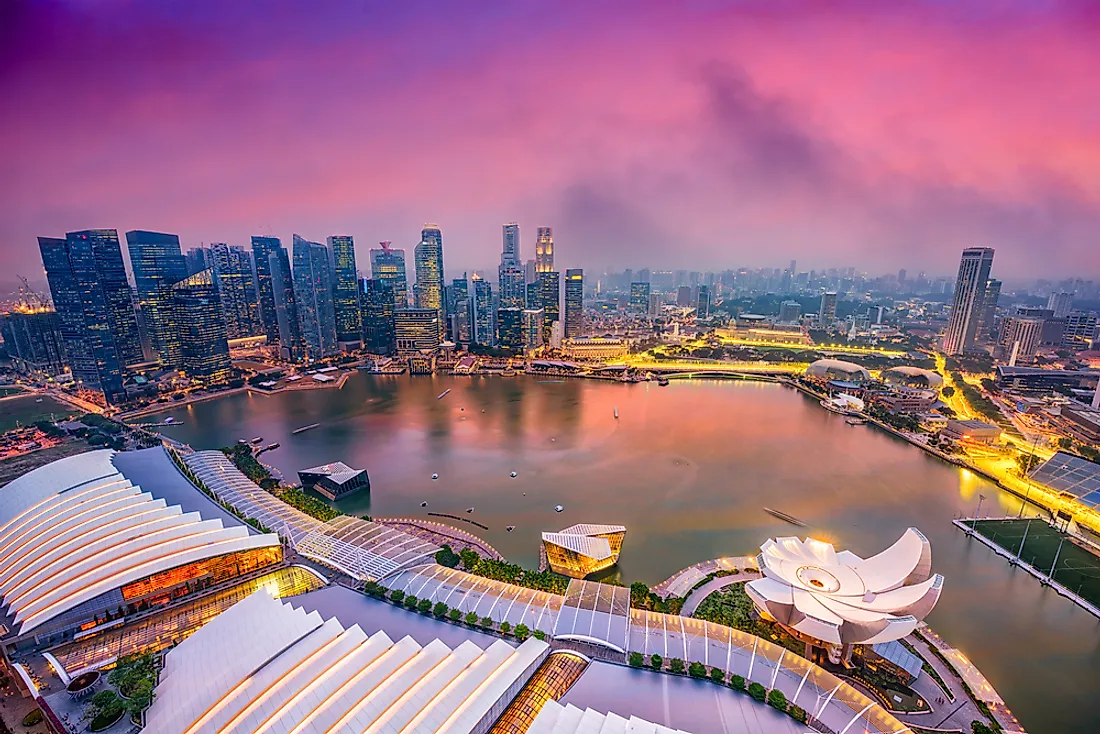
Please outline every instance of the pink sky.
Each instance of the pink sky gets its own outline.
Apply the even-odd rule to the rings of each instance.
[[[368,248],[383,238],[410,249],[426,220],[443,227],[447,273],[496,266],[503,222],[520,221],[524,257],[532,256],[536,226],[554,226],[559,267],[721,269],[745,266],[855,267],[876,273],[900,268],[950,274],[963,246],[997,247],[995,272],[1002,277],[1100,276],[1100,19],[1095,3],[780,1],[430,3],[271,3],[249,10],[241,3],[73,0],[17,3],[0,16],[0,81],[6,111],[0,119],[0,256],[7,272],[41,273],[35,237],[96,226],[176,232],[187,247],[214,240],[246,245],[251,234],[355,235],[362,265]]]

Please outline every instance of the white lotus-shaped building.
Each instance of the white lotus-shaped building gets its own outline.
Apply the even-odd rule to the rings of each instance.
[[[803,541],[793,537],[770,539],[762,546],[757,560],[764,577],[747,583],[746,591],[759,610],[783,625],[809,637],[836,645],[871,644],[893,641],[910,634],[937,603],[943,584],[943,576],[931,573],[931,554],[929,541],[916,528],[910,528],[890,548],[866,560],[848,551],[837,552],[831,544],[810,538]]]

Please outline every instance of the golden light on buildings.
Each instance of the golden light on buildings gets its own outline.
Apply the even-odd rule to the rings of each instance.
[[[619,557],[626,530],[624,526],[610,525],[578,524],[564,529],[557,533],[542,533],[543,548],[548,562],[553,571],[570,577],[580,579],[615,565]]]

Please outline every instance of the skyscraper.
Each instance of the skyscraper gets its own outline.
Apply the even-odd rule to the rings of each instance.
[[[565,310],[564,337],[569,338],[581,336],[584,330],[583,313],[583,292],[584,286],[582,269],[567,269],[565,275],[565,291],[564,302]]]
[[[361,305],[364,349],[373,354],[384,355],[392,354],[396,350],[395,335],[395,303],[394,292],[389,282],[378,278],[362,280]]]
[[[210,249],[202,247],[189,248],[185,256],[187,267],[187,274],[192,275],[214,266],[210,256]]]
[[[298,360],[302,358],[303,351],[300,326],[289,255],[286,249],[280,245],[269,253],[268,258],[277,325],[280,355],[285,359]]]
[[[524,309],[523,316],[524,345],[525,349],[537,349],[543,345],[543,336],[545,316],[543,309]]]
[[[1004,318],[997,350],[997,357],[1004,361],[1010,361],[1013,365],[1018,361],[1030,361],[1034,358],[1040,343],[1044,324],[1044,318],[1021,315],[1011,315]]]
[[[1052,310],[1054,318],[1058,319],[1065,318],[1069,313],[1072,307],[1073,298],[1074,294],[1066,292],[1052,292],[1048,299],[1047,309]]]
[[[519,227],[516,223],[503,224],[503,242],[501,262],[501,266],[509,266],[520,268],[522,265],[520,258],[520,250]]]
[[[469,296],[469,280],[464,272],[463,277],[453,279],[451,286],[447,289],[448,297],[447,322],[446,326],[448,334],[448,338],[457,344],[461,342],[459,325],[468,324],[470,304],[468,300]]]
[[[648,308],[650,291],[650,283],[646,282],[633,282],[630,286],[630,291],[629,310],[633,313],[646,313]]]
[[[339,352],[336,336],[335,315],[332,297],[333,281],[327,248],[319,243],[308,241],[295,234],[293,238],[293,270],[294,292],[302,340],[305,350],[305,359],[312,361],[331,356]]]
[[[520,259],[519,228],[516,223],[503,225],[503,243],[501,261],[498,270],[499,296],[501,308],[523,308],[526,303],[526,280],[524,266]]]
[[[821,328],[827,328],[833,325],[836,319],[837,299],[837,292],[824,292],[821,297],[818,316],[818,326]]]
[[[963,251],[954,290],[952,308],[942,342],[944,352],[948,355],[956,355],[972,350],[983,318],[986,295],[985,291],[994,255],[993,248],[968,248]]]
[[[560,292],[559,273],[555,271],[543,271],[538,274],[539,278],[538,283],[539,306],[544,312],[544,342],[549,343],[550,339],[550,333],[554,324],[560,320]]]
[[[494,346],[495,340],[491,285],[476,273],[471,278],[472,293],[470,297],[470,301],[472,312],[469,320],[472,328],[472,341],[483,346]]]
[[[227,338],[226,326],[221,314],[219,295],[213,270],[209,269],[188,277],[171,286],[171,298],[176,320],[179,326],[181,349],[181,368],[188,377],[200,380],[208,384],[227,382],[230,376],[231,363]]]
[[[793,323],[799,320],[801,313],[801,306],[799,301],[785,301],[781,303],[779,315],[778,321],[782,323]]]
[[[537,232],[535,264],[537,273],[549,272],[554,270],[554,257],[552,227],[538,227]]]
[[[439,318],[439,311],[435,309],[397,309],[395,313],[395,337],[397,353],[403,355],[414,354],[420,351],[430,351],[439,348],[441,330]]]
[[[173,307],[171,286],[187,277],[187,266],[177,235],[144,231],[127,231],[125,236],[140,305],[154,358],[164,367],[173,368],[179,367],[181,362],[181,347],[179,327]]]
[[[357,348],[361,340],[361,318],[353,238],[347,235],[329,236],[327,242],[332,261],[334,280],[333,294],[337,339],[342,344]]]
[[[517,308],[502,308],[497,311],[497,317],[500,347],[516,352],[521,352],[525,349],[524,310]]]
[[[435,224],[428,224],[422,229],[421,238],[414,251],[416,278],[414,289],[416,307],[423,309],[435,309],[442,315],[443,308],[442,299],[444,267],[441,230]]]
[[[261,333],[258,303],[254,284],[251,260],[248,251],[240,247],[231,247],[224,243],[211,244],[210,251],[216,284],[226,325],[228,339],[235,339],[253,336]]]
[[[259,314],[269,345],[274,345],[278,338],[278,320],[276,312],[275,300],[270,261],[271,252],[283,248],[280,241],[277,237],[252,236],[251,241],[255,272],[259,310]]]
[[[980,342],[992,337],[994,330],[996,311],[1002,284],[1000,280],[989,279],[986,284],[982,313],[982,319],[979,328],[979,332],[976,338]]]
[[[65,238],[90,242],[107,310],[107,322],[115,341],[122,367],[143,362],[144,358],[133,300],[133,294],[128,281],[116,229],[101,229],[68,233]]]
[[[704,319],[709,318],[710,306],[710,302],[709,287],[701,284],[698,288],[698,292],[696,310],[696,319]]]
[[[3,337],[4,347],[14,369],[20,373],[42,377],[56,377],[65,371],[64,337],[61,332],[61,322],[58,312],[39,307],[17,307],[9,313],[0,314],[0,333]]]
[[[371,273],[373,278],[385,281],[390,285],[394,292],[395,304],[397,309],[403,309],[408,307],[408,288],[406,270],[405,250],[401,249],[394,249],[390,247],[390,241],[381,241],[380,248],[370,249]]]

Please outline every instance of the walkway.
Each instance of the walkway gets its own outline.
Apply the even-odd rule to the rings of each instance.
[[[700,562],[679,571],[652,588],[652,592],[663,598],[674,597],[684,597],[691,591],[694,586],[711,574],[720,571],[740,570],[749,568],[757,569],[756,556],[740,556],[738,557],[724,557]]]
[[[680,612],[681,616],[691,617],[702,602],[711,594],[733,584],[742,583],[761,577],[759,573],[754,570],[753,572],[742,571],[735,575],[716,577],[699,588],[689,593]]]
[[[439,546],[446,544],[451,546],[453,551],[457,553],[466,548],[470,548],[483,557],[503,561],[507,560],[494,547],[476,535],[443,523],[412,518],[388,518],[372,517],[375,523],[396,528]]]

